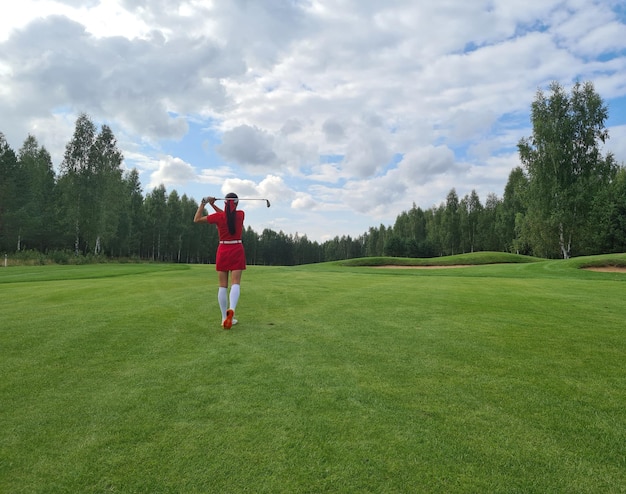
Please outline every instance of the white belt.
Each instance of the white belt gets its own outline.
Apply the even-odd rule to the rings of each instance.
[[[220,244],[237,244],[242,243],[242,240],[228,240],[224,241],[219,241]]]

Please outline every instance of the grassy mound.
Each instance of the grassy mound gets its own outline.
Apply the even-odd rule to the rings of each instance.
[[[373,257],[352,259],[338,262],[341,266],[383,266],[387,265],[394,266],[442,266],[465,265],[503,264],[508,263],[530,263],[543,261],[544,259],[534,257],[502,252],[478,252],[432,258],[412,258],[390,257]]]

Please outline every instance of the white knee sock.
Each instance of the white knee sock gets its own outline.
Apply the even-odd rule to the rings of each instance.
[[[222,316],[222,320],[226,319],[226,312],[228,308],[228,303],[227,288],[225,287],[219,287],[218,292],[218,301],[220,308]]]
[[[235,310],[236,307],[239,299],[240,293],[240,285],[238,284],[234,284],[231,286],[230,293],[230,308],[234,310]]]

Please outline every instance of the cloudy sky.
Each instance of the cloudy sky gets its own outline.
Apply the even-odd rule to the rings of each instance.
[[[125,168],[138,168],[145,195],[159,184],[199,201],[202,196],[237,192],[240,197],[270,198],[270,210],[260,202],[242,203],[247,212],[247,224],[260,233],[265,227],[322,241],[337,235],[360,236],[371,226],[392,225],[397,215],[415,205],[426,209],[443,202],[453,187],[461,198],[475,189],[483,203],[490,192],[501,198],[510,172],[519,162],[515,147],[520,138],[531,134],[529,111],[537,90],[557,80],[569,91],[575,81],[591,81],[608,106],[610,139],[605,149],[626,163],[626,4],[619,0],[20,0],[0,15],[0,130],[16,152],[30,133],[50,152],[58,168],[79,113],[85,112],[96,125],[109,124],[125,157]]]

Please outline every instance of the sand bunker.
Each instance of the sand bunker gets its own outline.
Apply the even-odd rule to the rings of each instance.
[[[584,269],[592,271],[601,272],[609,272],[626,273],[626,267],[616,266],[604,266],[600,267],[590,267],[584,268]]]

